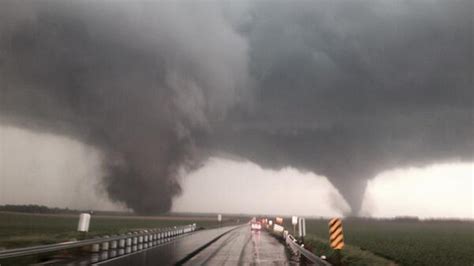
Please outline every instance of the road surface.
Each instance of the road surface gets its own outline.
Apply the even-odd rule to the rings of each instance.
[[[172,265],[182,261],[185,265],[260,265],[288,265],[289,261],[286,254],[285,246],[280,243],[266,232],[251,232],[249,224],[244,226],[230,227],[199,231],[175,239],[161,245],[138,252],[97,263],[96,265]],[[202,246],[209,242],[213,242],[204,247]]]
[[[255,231],[251,232],[249,226],[244,226],[230,232],[222,237],[205,249],[189,260],[185,265],[287,265],[290,263],[286,253],[285,247],[273,237],[266,232]]]

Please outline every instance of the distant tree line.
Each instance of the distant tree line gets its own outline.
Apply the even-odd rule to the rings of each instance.
[[[42,213],[51,214],[62,213],[60,214],[69,213],[77,213],[81,212],[77,210],[73,210],[66,208],[51,208],[46,206],[40,205],[31,204],[27,205],[0,205],[0,211],[16,212],[31,213]]]
[[[90,210],[81,210],[65,208],[55,208],[49,207],[42,205],[31,204],[19,205],[14,205],[8,204],[10,205],[0,205],[0,212],[15,212],[28,213],[51,214],[77,214],[86,212],[87,213],[98,215],[108,215],[112,216],[116,215],[125,216],[133,216],[134,214],[129,211],[106,211],[100,210],[102,211]]]

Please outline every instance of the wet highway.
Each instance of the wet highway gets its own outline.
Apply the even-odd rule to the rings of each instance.
[[[130,254],[101,262],[94,265],[142,265],[172,265],[186,258],[190,254],[197,250],[207,243],[227,232],[228,232],[239,227],[237,226],[231,226],[214,229],[198,231],[169,240],[165,240],[162,244],[154,247]]]
[[[227,227],[215,229],[199,231],[186,235],[182,236],[158,246],[127,255],[118,257],[95,264],[96,265],[171,265],[184,263],[186,265],[267,265],[288,265],[289,263],[284,246],[266,232],[251,232],[248,225],[233,227]]]
[[[188,261],[185,265],[286,265],[290,264],[289,260],[286,254],[285,246],[280,243],[273,237],[266,232],[262,231],[255,231],[251,232],[249,226],[245,226],[230,232],[215,242]]]

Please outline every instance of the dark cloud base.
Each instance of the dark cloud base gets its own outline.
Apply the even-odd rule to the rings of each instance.
[[[183,171],[191,171],[201,166],[207,158],[225,153],[240,157],[274,169],[289,166],[327,176],[350,204],[354,215],[358,213],[368,179],[385,170],[444,162],[473,161],[473,99],[472,2],[462,1],[419,1],[415,3],[359,1],[355,2],[318,1],[241,3],[114,3],[66,2],[55,1],[29,2],[2,1],[0,10],[0,122],[28,128],[37,131],[49,131],[69,135],[100,148],[105,154],[103,183],[111,199],[122,202],[137,212],[148,214],[169,211],[173,197],[182,191],[176,178]]]

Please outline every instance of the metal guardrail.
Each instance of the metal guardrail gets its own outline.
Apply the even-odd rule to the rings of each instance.
[[[322,259],[298,244],[296,240],[292,235],[288,234],[286,234],[285,236],[284,234],[285,241],[286,243],[295,254],[299,254],[304,256],[305,258],[311,262],[316,265],[327,266],[328,266],[332,265],[328,262]]]
[[[153,246],[157,240],[160,240],[173,237],[195,231],[196,229],[196,224],[190,224],[192,225],[179,226],[171,228],[157,229],[149,229],[117,236],[97,238],[77,241],[73,241],[54,244],[43,245],[23,248],[11,249],[0,251],[0,259],[10,258],[15,257],[33,255],[81,247],[91,246],[91,252],[107,251],[110,249],[129,249],[129,253],[139,248],[131,248],[141,244],[143,249]]]

